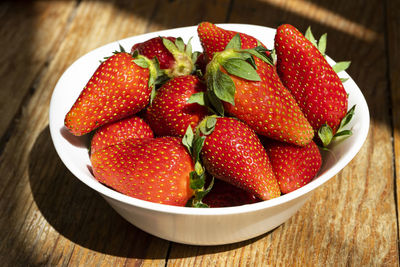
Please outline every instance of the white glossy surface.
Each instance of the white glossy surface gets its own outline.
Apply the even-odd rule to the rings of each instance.
[[[186,42],[191,36],[194,50],[202,50],[196,32],[197,27],[193,26],[151,33],[129,38],[103,46],[92,51],[80,58],[69,67],[59,80],[54,90],[50,105],[49,125],[52,139],[58,154],[65,165],[75,176],[92,189],[100,193],[117,212],[134,225],[149,233],[172,241],[189,244],[204,245],[226,244],[245,240],[265,233],[280,225],[293,215],[305,202],[314,190],[335,175],[350,162],[360,149],[367,137],[369,126],[369,111],[365,100],[360,90],[352,79],[344,71],[339,76],[350,78],[344,85],[346,90],[349,94],[349,107],[356,104],[356,111],[350,126],[354,132],[350,138],[333,145],[330,153],[323,153],[323,164],[318,176],[311,182],[305,186],[295,191],[275,199],[258,203],[238,207],[207,209],[200,209],[181,207],[175,207],[148,202],[123,195],[102,185],[94,178],[89,170],[90,166],[86,137],[77,137],[70,135],[64,126],[64,117],[99,64],[99,59],[109,55],[121,45],[128,49],[135,43],[144,41],[154,36],[181,36]],[[273,48],[274,29],[254,25],[236,24],[220,24],[224,28],[234,30],[252,35],[260,40],[269,48]],[[329,58],[330,64],[335,63]]]

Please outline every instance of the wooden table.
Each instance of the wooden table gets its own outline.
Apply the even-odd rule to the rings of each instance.
[[[289,1],[267,0],[213,0],[172,0],[168,1],[150,0],[121,1],[91,0],[66,0],[62,1],[1,1],[0,6],[0,45],[2,57],[0,72],[0,266],[41,266],[45,265],[98,266],[276,266],[399,266],[398,228],[399,222],[398,198],[400,159],[400,51],[400,2],[396,0],[349,1],[345,0],[295,0]],[[229,22],[255,24],[272,27],[285,23],[291,23],[303,31],[310,25],[317,36],[328,32],[328,54],[336,60],[351,60],[352,64],[348,72],[358,84],[366,98],[370,109],[371,125],[367,140],[362,149],[347,167],[317,191],[301,210],[287,222],[270,232],[254,239],[230,245],[201,247],[178,244],[149,235],[125,221],[96,193],[74,178],[58,158],[50,138],[48,123],[49,102],[54,87],[60,76],[73,61],[96,47],[119,39],[152,31],[183,26],[195,25],[205,20],[216,23]]]

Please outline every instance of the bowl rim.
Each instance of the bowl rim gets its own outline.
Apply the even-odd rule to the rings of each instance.
[[[361,127],[357,136],[353,135],[354,141],[350,148],[340,160],[340,164],[335,168],[328,170],[304,186],[294,191],[270,200],[239,206],[215,208],[203,208],[181,207],[155,203],[139,199],[125,195],[103,185],[95,179],[88,179],[80,175],[80,171],[67,163],[61,144],[55,141],[60,137],[60,128],[56,128],[55,120],[53,111],[57,105],[57,94],[61,87],[62,79],[75,65],[78,62],[92,53],[113,45],[125,42],[135,38],[148,38],[154,36],[161,36],[170,34],[178,31],[193,31],[197,29],[197,25],[159,31],[133,36],[106,44],[86,53],[75,61],[67,68],[58,81],[55,87],[50,101],[49,120],[50,135],[58,155],[64,164],[75,177],[91,188],[99,193],[104,197],[112,199],[135,207],[164,213],[182,215],[211,216],[216,216],[248,213],[285,204],[309,193],[323,184],[333,177],[345,167],[355,156],[361,148],[367,138],[370,122],[370,115],[366,101],[360,89],[352,79],[346,72],[342,72],[343,77],[349,78],[345,85],[345,89],[351,87],[357,96],[359,103],[357,109],[359,115]],[[249,27],[253,29],[261,30],[269,30],[276,31],[276,29],[257,25],[233,23],[224,23],[215,25],[228,29],[240,31]],[[327,56],[328,61],[332,64],[336,62]]]

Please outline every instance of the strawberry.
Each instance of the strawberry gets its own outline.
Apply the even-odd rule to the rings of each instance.
[[[254,48],[260,45],[264,46],[260,41],[253,37],[244,33],[239,33],[235,31],[226,30],[215,25],[209,22],[203,22],[198,25],[197,30],[203,49],[204,49],[205,59],[206,62],[211,62],[212,58],[215,53],[223,51],[230,41],[235,35],[239,34],[242,42],[242,48],[248,49],[250,48]]]
[[[290,90],[315,132],[317,132],[323,127],[330,127],[329,131],[334,135],[337,131],[342,120],[346,114],[348,106],[347,94],[340,79],[334,69],[329,65],[324,56],[312,41],[308,40],[294,27],[288,24],[285,24],[278,27],[275,39],[275,46],[277,58],[277,71],[284,85]],[[331,137],[323,144],[326,145],[330,143]],[[324,46],[323,51],[325,51],[325,44]]]
[[[145,56],[150,59],[152,59],[155,57],[158,59],[160,68],[163,69],[168,69],[172,68],[173,64],[174,64],[175,60],[172,54],[164,45],[162,39],[163,38],[167,39],[172,42],[176,41],[176,37],[155,37],[144,42],[136,44],[132,46],[131,51],[133,54],[136,50],[140,54]]]
[[[96,130],[91,140],[91,153],[94,153],[98,150],[100,150],[108,146],[120,143],[128,139],[133,138],[153,138],[154,136],[153,132],[150,127],[141,117],[135,116],[128,117],[115,122],[110,123],[102,126]]]
[[[242,40],[240,33],[231,38],[224,51],[220,52],[214,52],[215,47],[208,51],[210,40],[216,44],[225,44],[227,40],[232,34],[225,34],[225,30],[212,31],[208,30],[203,33],[200,25],[198,29],[201,42],[207,55],[214,54],[212,61],[208,64],[206,73],[207,91],[206,97],[217,113],[223,115],[225,111],[243,121],[259,134],[275,139],[299,145],[304,145],[310,142],[314,135],[313,130],[291,94],[281,82],[274,66],[272,65],[264,47],[260,46],[250,49],[249,36]]]
[[[256,203],[260,201],[257,197],[237,187],[230,184],[219,179],[215,179],[212,189],[203,199],[203,203],[207,205],[212,208],[221,207],[225,207],[238,206],[248,204]]]
[[[260,141],[255,133],[244,123],[234,118],[224,117],[208,117],[200,123],[199,128],[201,129],[205,126],[209,128],[213,125],[212,130],[207,131],[201,151],[201,159],[206,170],[214,177],[223,180],[248,192],[263,200],[271,199],[279,196],[280,192],[279,187],[267,155]],[[203,134],[206,132],[201,130]]]
[[[160,70],[161,68],[169,78],[184,75],[190,74],[195,71],[195,63],[199,52],[192,52],[190,41],[186,45],[181,38],[169,37],[155,37],[144,42],[136,44],[131,48],[131,53],[135,54],[136,52],[150,59],[156,58],[159,63]]]
[[[188,100],[193,94],[205,91],[205,85],[196,76],[190,75],[173,78],[165,83],[158,90],[155,98],[145,113],[145,118],[157,136],[176,136],[183,137],[188,126],[196,127],[198,123],[208,112],[207,108],[196,103],[188,103]]]
[[[65,118],[65,125],[72,134],[79,136],[88,133],[101,126],[106,124],[134,114],[143,109],[149,102],[153,86],[153,82],[157,74],[151,62],[141,55],[134,59],[129,53],[121,52],[113,55],[101,63],[82,91]]]
[[[181,143],[180,139],[175,137],[162,137],[160,138],[129,139],[124,142],[114,145],[109,146],[92,154],[91,161],[95,178],[102,183],[112,188],[117,191],[129,196],[157,203],[179,206],[184,206],[193,195],[193,191],[189,185],[189,174],[193,169],[193,162],[185,147]]]
[[[320,152],[316,144],[312,140],[310,143],[303,147],[298,146],[273,140],[267,140],[263,139],[263,144],[265,147],[278,182],[280,189],[283,194],[291,192],[309,183],[317,174],[321,166],[322,161]]]

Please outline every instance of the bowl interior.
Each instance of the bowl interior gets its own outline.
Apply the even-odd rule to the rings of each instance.
[[[197,34],[197,26],[192,26],[151,33],[124,39],[98,48],[86,54],[73,63],[64,73],[59,80],[54,90],[50,104],[49,125],[52,139],[58,154],[65,165],[74,175],[91,188],[108,197],[132,205],[168,213],[213,215],[225,213],[242,213],[279,205],[303,195],[313,190],[327,181],[347,165],[360,149],[367,136],[369,127],[369,113],[367,104],[364,97],[355,82],[351,79],[346,72],[340,72],[339,77],[349,78],[344,84],[346,90],[349,95],[349,107],[356,105],[355,114],[349,126],[353,130],[353,135],[347,139],[337,142],[331,146],[329,152],[322,151],[323,164],[317,177],[307,185],[293,192],[271,200],[243,206],[226,208],[204,209],[198,209],[182,207],[176,207],[148,202],[123,195],[99,183],[93,176],[90,170],[91,165],[88,152],[88,138],[72,136],[64,126],[64,117],[79,95],[81,91],[99,64],[99,60],[117,50],[120,44],[128,50],[134,44],[158,36],[181,36],[186,42],[192,37],[193,50],[201,51],[201,46]],[[257,38],[269,48],[272,48],[275,34],[275,29],[260,26],[243,24],[219,24],[224,28],[246,33]],[[329,63],[334,64],[334,61],[328,58]]]

